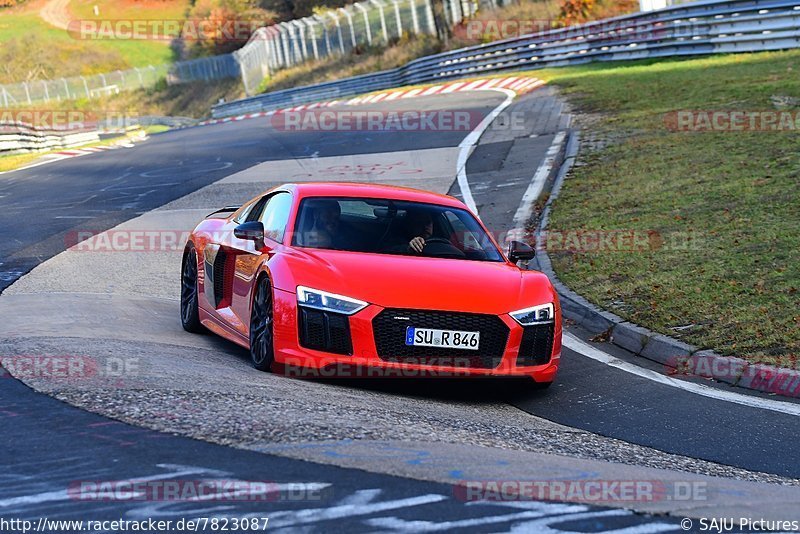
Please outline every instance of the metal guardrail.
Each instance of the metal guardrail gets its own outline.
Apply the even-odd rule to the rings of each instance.
[[[634,14],[576,26],[517,37],[420,58],[396,69],[319,84],[272,92],[212,107],[212,116],[216,118],[279,108],[322,100],[335,99],[389,88],[506,71],[582,64],[594,61],[611,61],[790,49],[800,47],[800,0],[712,0],[683,4],[662,10]]]
[[[0,124],[0,154],[13,153],[33,152],[73,147],[93,142],[100,141],[99,132],[95,130],[84,130],[70,131],[48,130],[39,129],[25,124]]]

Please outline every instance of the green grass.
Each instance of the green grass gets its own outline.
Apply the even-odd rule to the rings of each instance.
[[[36,10],[17,8],[0,13],[0,84],[22,81],[33,75],[36,79],[44,79],[93,74],[150,65],[157,65],[174,61],[176,56],[168,41],[142,40],[81,40],[70,35],[67,31],[53,27],[43,21]]]
[[[69,8],[75,19],[89,19],[146,20],[183,20],[191,3],[191,0],[155,0],[147,1],[115,0],[71,0]],[[94,15],[94,5],[99,8],[99,16]]]
[[[667,239],[665,244],[646,251],[555,253],[552,260],[557,274],[567,285],[597,304],[629,320],[696,345],[751,360],[797,368],[800,341],[800,130],[777,132],[673,132],[664,127],[664,113],[680,110],[776,110],[772,97],[779,97],[795,111],[800,111],[800,83],[798,79],[800,51],[580,67],[539,71],[534,74],[557,84],[591,123],[588,137],[594,139],[596,149],[585,143],[580,165],[575,167],[553,209],[550,230],[617,230],[654,231]],[[684,247],[683,236],[691,236],[690,247]]]

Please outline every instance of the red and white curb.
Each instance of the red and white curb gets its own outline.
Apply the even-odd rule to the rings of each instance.
[[[200,122],[195,126],[213,125],[271,116],[279,113],[309,110],[337,105],[355,105],[376,103],[380,102],[458,92],[481,90],[505,90],[514,92],[517,96],[529,92],[546,83],[534,77],[517,76],[513,77],[480,79],[472,81],[449,82],[445,84],[419,88],[392,90],[360,96],[345,101],[337,100],[307,104],[267,111],[251,113],[219,119],[211,119]]]
[[[124,143],[126,144],[80,148],[64,150],[51,154],[54,156],[62,156],[73,157],[111,150],[122,148],[129,148],[135,146],[131,143]]]

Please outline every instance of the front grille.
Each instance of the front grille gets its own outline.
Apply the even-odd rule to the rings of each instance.
[[[215,307],[219,308],[223,298],[224,293],[225,271],[227,256],[224,248],[220,247],[214,260],[212,273],[213,277],[214,294],[215,302]]]
[[[531,366],[547,364],[550,360],[553,346],[554,330],[554,323],[525,326],[522,338],[519,354],[517,360],[517,366]]]
[[[310,349],[345,355],[352,355],[352,344],[348,316],[324,311],[299,307],[299,335],[300,345]]]
[[[427,365],[482,368],[492,369],[499,365],[505,350],[510,330],[498,316],[490,315],[420,310],[386,309],[373,319],[373,328],[378,356],[383,361]],[[409,326],[420,328],[480,332],[480,342],[478,350],[410,346],[405,344],[406,330]]]

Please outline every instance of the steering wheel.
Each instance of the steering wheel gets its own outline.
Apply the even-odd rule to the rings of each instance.
[[[451,243],[448,239],[440,237],[432,237],[427,239],[426,240],[423,252],[431,256],[445,258],[461,259],[466,258],[466,254]],[[429,245],[434,245],[431,250],[428,249]]]

